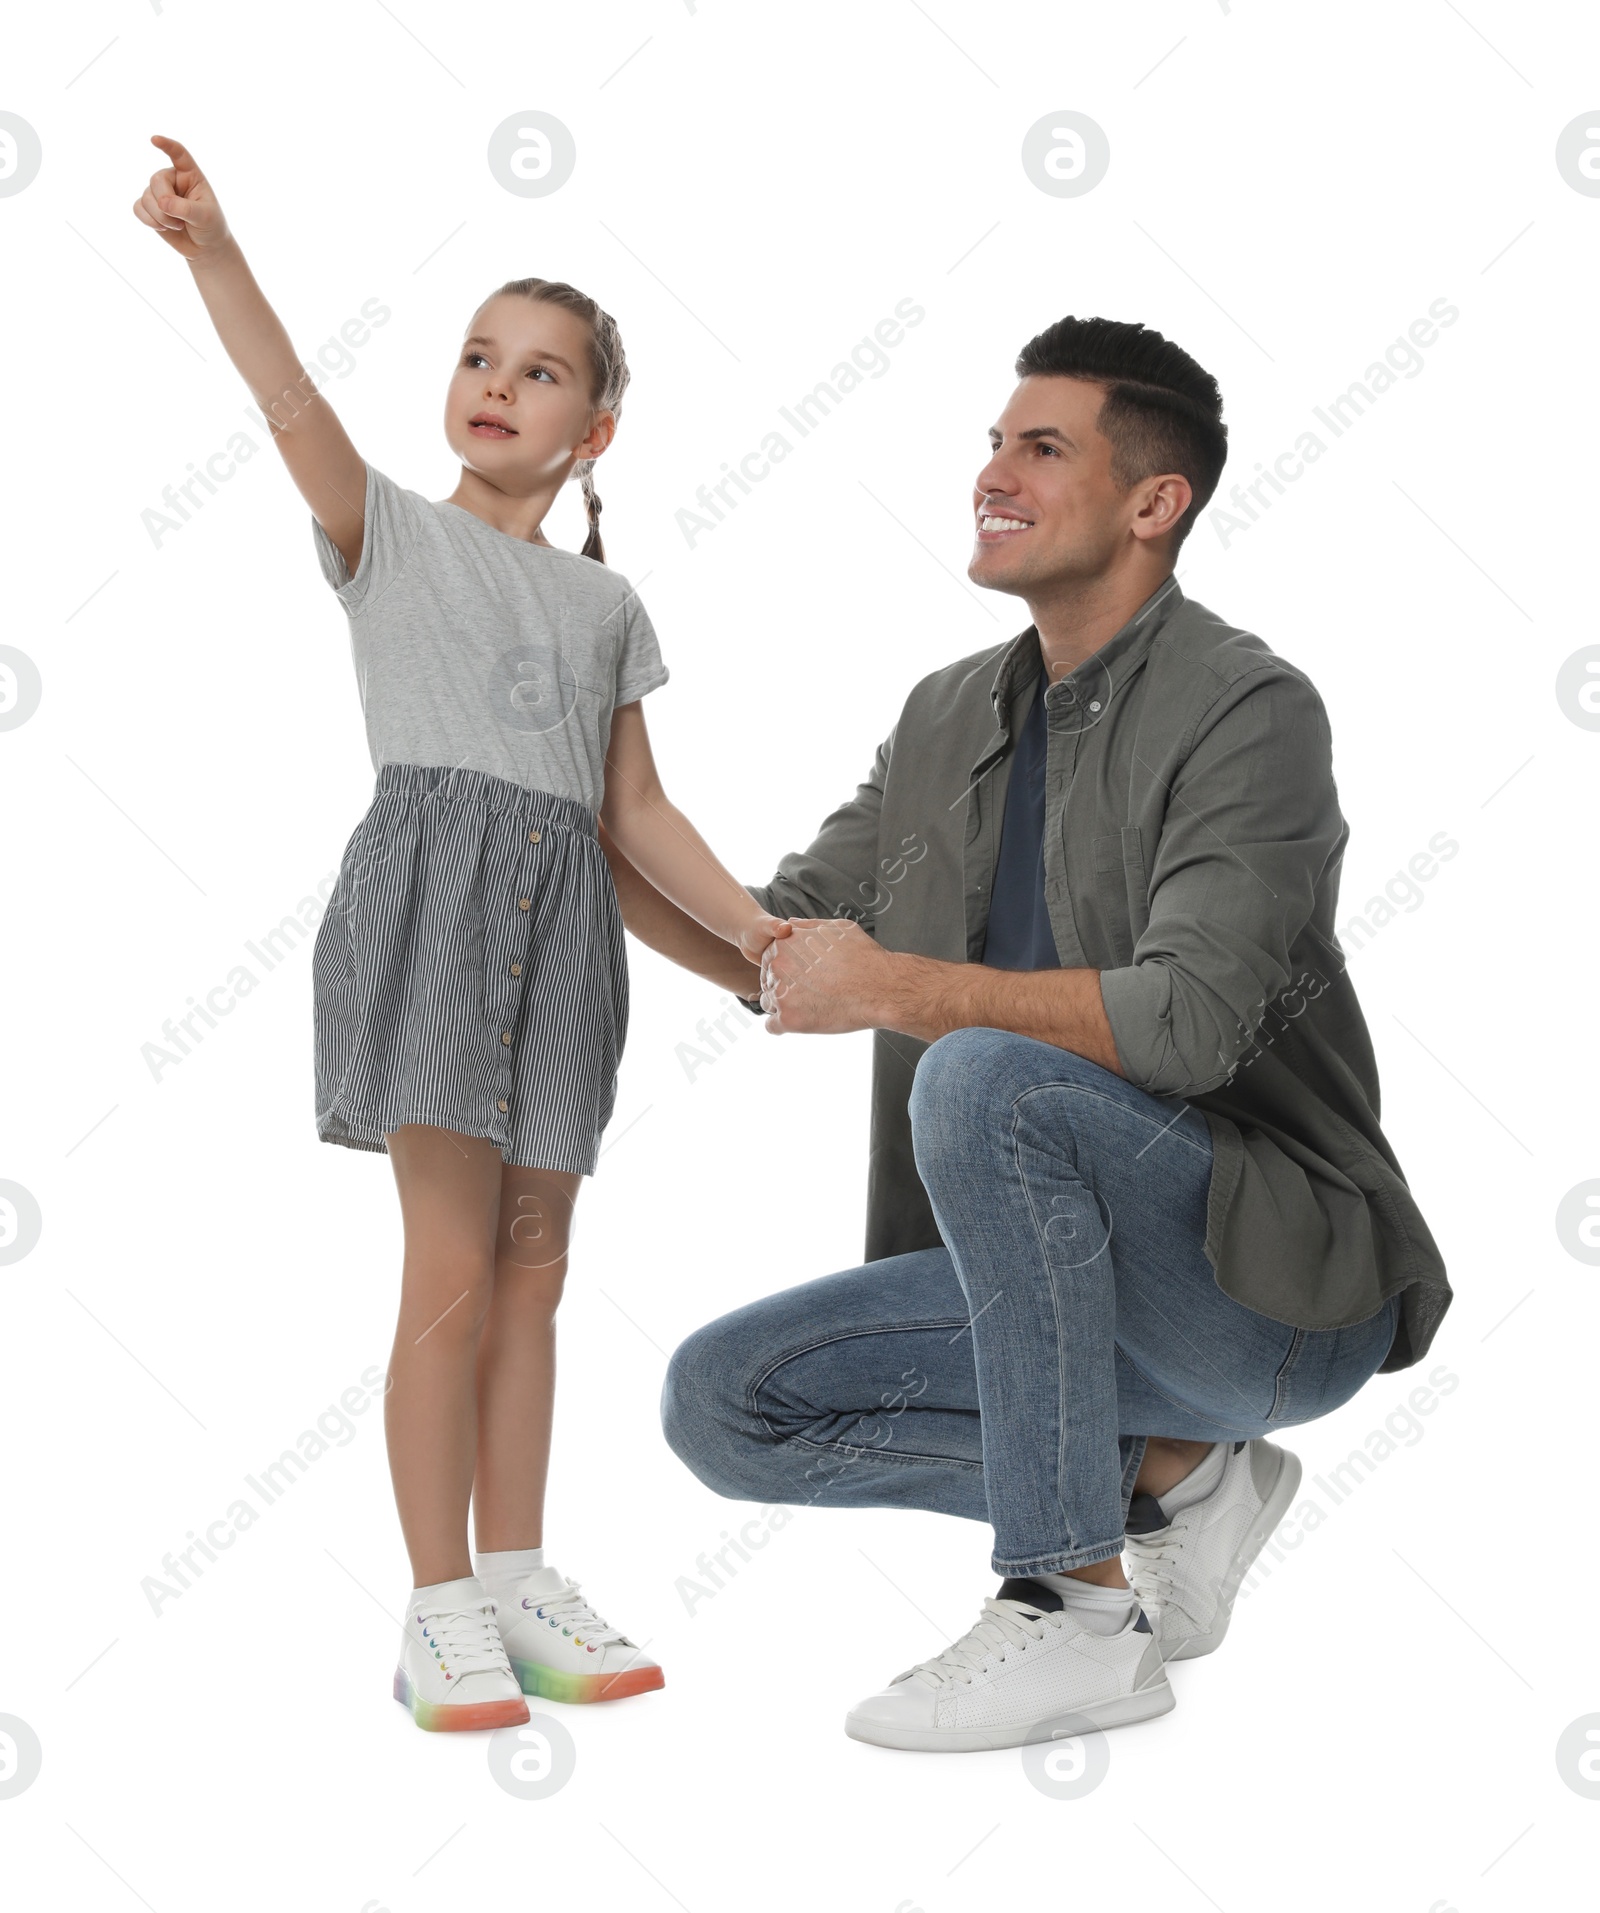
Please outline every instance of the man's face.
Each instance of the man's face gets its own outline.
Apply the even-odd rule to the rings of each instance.
[[[1047,597],[1052,589],[1105,575],[1133,537],[1161,536],[1189,504],[1190,488],[1182,477],[1150,478],[1123,493],[1110,478],[1113,447],[1094,424],[1106,393],[1100,384],[1068,377],[1031,375],[1020,382],[990,433],[991,456],[974,483],[975,544],[967,575],[978,585],[1027,597]],[[1165,502],[1151,496],[1164,488]]]

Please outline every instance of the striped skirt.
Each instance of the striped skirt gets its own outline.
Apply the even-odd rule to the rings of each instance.
[[[431,1124],[497,1143],[504,1163],[594,1174],[602,1132],[613,1110],[630,1002],[622,916],[592,810],[572,799],[467,769],[389,763],[380,767],[373,801],[346,845],[328,912],[318,927],[313,960],[317,1132],[319,1140],[386,1154],[386,1134],[407,1123]]]

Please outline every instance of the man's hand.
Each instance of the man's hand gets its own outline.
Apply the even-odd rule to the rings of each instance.
[[[882,1026],[885,1001],[897,960],[851,918],[839,917],[818,919],[789,918],[792,934],[770,944],[762,955],[760,1002],[768,1014],[767,1029],[773,1032],[841,1033]]]
[[[762,957],[760,1001],[771,1032],[841,1033],[867,1029],[894,1031],[928,1044],[952,1030],[973,1025],[1011,1031],[1073,1051],[1117,1074],[1124,1074],[1101,994],[1099,971],[1087,968],[1014,972],[973,963],[955,963],[885,949],[851,918],[790,918],[791,935],[768,946]]]

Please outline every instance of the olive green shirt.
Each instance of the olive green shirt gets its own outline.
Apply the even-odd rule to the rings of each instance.
[[[1205,1250],[1223,1292],[1282,1323],[1319,1330],[1362,1321],[1402,1291],[1398,1331],[1383,1372],[1420,1361],[1452,1298],[1441,1256],[1380,1127],[1375,1055],[1334,928],[1339,874],[1348,835],[1332,774],[1330,726],[1319,694],[1303,672],[1184,594],[1170,576],[1111,639],[1046,690],[1045,898],[1062,968],[1096,968],[1121,1068],[1129,1082],[1203,1110],[1214,1146]],[[980,960],[1015,736],[1037,690],[1042,656],[1035,626],[1012,639],[930,673],[914,686],[856,795],[826,818],[808,850],[784,855],[770,884],[745,887],[777,916],[851,916],[885,948],[963,964]],[[939,1231],[914,1162],[907,1098],[923,1043],[894,1031],[874,1031],[866,1260],[939,1245]]]

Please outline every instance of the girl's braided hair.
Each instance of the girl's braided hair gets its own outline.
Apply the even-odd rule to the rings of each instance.
[[[622,398],[628,385],[630,375],[617,324],[593,299],[568,283],[532,277],[510,281],[498,288],[498,293],[519,295],[566,309],[587,322],[592,407],[619,416]],[[590,528],[581,553],[604,564],[604,548],[599,529],[601,501],[593,485],[593,458],[581,460],[575,468],[582,490]]]

